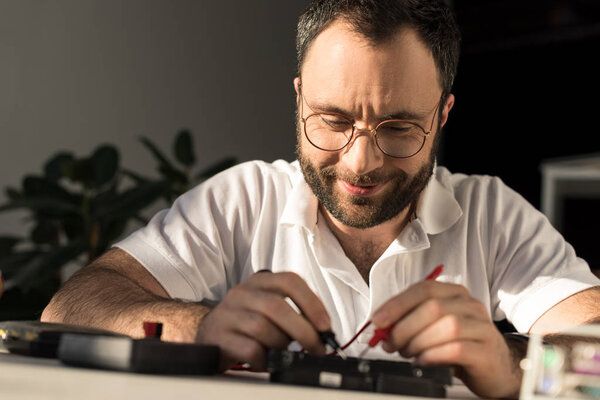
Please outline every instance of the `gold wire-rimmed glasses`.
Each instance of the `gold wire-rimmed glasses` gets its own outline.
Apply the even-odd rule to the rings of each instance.
[[[349,144],[356,132],[369,132],[373,134],[378,148],[385,154],[394,158],[409,158],[419,153],[424,146],[427,137],[431,133],[443,96],[437,104],[435,113],[429,130],[427,131],[414,121],[397,119],[390,119],[379,122],[374,129],[358,129],[355,125],[355,121],[341,114],[326,112],[314,112],[306,117],[302,117],[304,100],[300,85],[299,90],[301,106],[301,120],[304,126],[304,133],[308,141],[318,149],[332,152],[341,150]],[[307,103],[308,108],[313,111],[309,104]]]

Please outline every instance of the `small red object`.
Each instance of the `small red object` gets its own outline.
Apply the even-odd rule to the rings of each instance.
[[[369,341],[368,343],[369,347],[373,347],[377,345],[380,341],[385,340],[386,340],[390,332],[391,332],[392,326],[389,326],[389,327],[381,329],[376,329],[373,336]]]
[[[443,270],[444,266],[443,264],[442,264],[438,266],[424,279],[427,280],[434,280],[440,275]]]
[[[381,340],[386,340],[388,336],[391,331],[393,326],[390,326],[386,328],[375,329],[374,334],[368,343],[369,347],[373,347],[377,345]],[[424,280],[434,280],[440,275],[444,268],[443,263],[434,269]]]
[[[148,338],[155,338],[160,339],[160,338],[162,334],[162,323],[158,322],[152,322],[144,321],[143,324],[143,328],[145,333],[145,337]]]

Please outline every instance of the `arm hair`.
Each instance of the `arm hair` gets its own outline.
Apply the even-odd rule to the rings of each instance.
[[[43,312],[41,318],[42,322],[54,322],[105,329],[137,337],[143,337],[143,321],[163,322],[163,339],[168,341],[191,342],[195,340],[198,324],[211,309],[196,303],[186,302],[170,298],[166,291],[142,265],[130,255],[121,249],[114,248],[72,276],[54,296]]]

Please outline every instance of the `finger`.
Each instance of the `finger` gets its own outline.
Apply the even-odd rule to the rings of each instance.
[[[298,341],[304,348],[312,354],[324,354],[325,348],[319,337],[315,328],[304,316],[297,313],[286,301],[281,295],[273,292],[252,289],[247,286],[241,285],[231,289],[228,296],[226,306],[231,302],[234,307],[239,307],[246,312],[260,314],[271,323],[288,336]],[[266,329],[266,327],[252,326],[261,336],[265,333],[260,329]],[[239,326],[238,322],[234,320],[232,326]],[[241,326],[235,330],[243,329]]]
[[[457,296],[450,298],[432,298],[427,300],[412,310],[402,319],[395,324],[387,340],[389,346],[383,347],[389,352],[404,348],[408,342],[412,340],[437,321],[449,315],[455,315],[461,319],[477,319],[483,321],[489,322],[490,318],[486,308],[482,303],[475,299],[470,297]]]
[[[459,365],[463,367],[469,367],[474,364],[473,360],[474,354],[483,352],[483,347],[480,343],[471,341],[455,341],[428,348],[417,356],[415,360],[416,364],[424,366],[437,365]]]
[[[285,349],[291,341],[291,337],[286,334],[277,326],[272,323],[272,321],[261,314],[253,312],[234,312],[230,315],[235,318],[235,322],[232,327],[234,331],[243,335],[254,339],[260,343],[263,347],[270,348]]]
[[[254,274],[247,282],[250,287],[254,287],[258,289],[279,293],[282,297],[289,297],[298,307],[306,317],[318,331],[326,331],[331,329],[331,321],[326,309],[322,302],[299,275],[291,272],[281,272],[269,274],[265,273]]]
[[[521,384],[522,375],[514,365],[506,346],[501,350],[494,347],[494,339],[487,343],[476,341],[464,340],[451,342],[429,348],[420,354],[415,360],[417,364],[425,366],[434,365],[454,365],[460,367],[456,369],[458,375],[474,393],[486,398],[498,398],[513,397],[518,391]],[[499,333],[495,333],[499,340],[503,341]]]
[[[491,340],[487,341],[464,339],[465,340],[451,341],[435,346],[429,347],[417,355],[415,362],[422,366],[446,364],[461,366],[469,375],[478,375],[483,376],[491,374],[500,366],[503,366],[510,357],[507,349],[499,333],[490,331],[489,335]],[[497,348],[498,344],[504,346],[503,348]],[[498,337],[498,342],[492,338]]]
[[[219,346],[221,350],[220,370],[224,371],[239,363],[247,363],[251,365],[251,369],[256,370],[264,370],[266,367],[266,349],[257,341],[252,338],[243,335],[230,332],[226,332],[219,337],[215,344]]]
[[[470,296],[469,292],[464,286],[455,284],[439,282],[428,280],[413,285],[400,294],[393,297],[377,309],[372,318],[374,325],[381,328],[387,327],[401,319],[413,309],[430,298],[447,298],[460,296],[465,297]]]
[[[451,314],[443,317],[427,327],[409,341],[405,348],[400,351],[401,355],[405,357],[412,357],[420,354],[430,348],[453,342],[468,341],[485,343],[489,336],[489,330],[490,324],[479,320],[459,316],[455,314]]]

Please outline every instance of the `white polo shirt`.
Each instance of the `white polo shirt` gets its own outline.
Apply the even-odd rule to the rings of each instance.
[[[258,270],[292,271],[300,275],[323,302],[332,319],[332,327],[340,343],[346,343],[363,325],[378,306],[411,285],[424,279],[437,265],[444,264],[444,271],[437,280],[465,285],[473,296],[485,304],[494,320],[508,319],[520,332],[526,332],[545,311],[572,294],[600,284],[584,260],[577,258],[573,249],[551,225],[543,215],[497,178],[451,174],[444,167],[437,167],[419,202],[417,216],[374,264],[370,272],[370,286],[365,282],[319,214],[317,200],[304,179],[297,161],[292,163],[280,160],[270,164],[257,161],[241,164],[217,175],[178,198],[170,209],[159,212],[147,225],[116,245],[140,261],[173,298],[197,301],[202,299],[221,300],[230,288],[244,281]],[[370,328],[346,351],[354,356],[362,350],[373,332]],[[374,348],[369,356],[385,358],[395,357]]]

